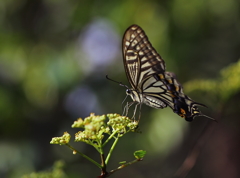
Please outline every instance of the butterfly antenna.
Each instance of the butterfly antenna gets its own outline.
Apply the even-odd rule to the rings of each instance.
[[[127,88],[128,90],[128,86],[123,84],[122,82],[119,82],[109,78],[107,74],[106,77],[106,78],[111,81],[117,83],[121,86],[123,86]]]

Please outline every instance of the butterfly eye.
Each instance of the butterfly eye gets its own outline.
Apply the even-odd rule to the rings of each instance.
[[[133,90],[127,89],[126,92],[127,95],[131,95],[132,91]]]

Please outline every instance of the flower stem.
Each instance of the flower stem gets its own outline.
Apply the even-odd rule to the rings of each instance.
[[[107,169],[106,165],[105,158],[104,154],[99,155],[101,156],[101,166],[102,164],[101,172],[101,176],[105,176],[109,173],[105,170]]]
[[[110,149],[105,161],[105,164],[108,164],[108,162],[111,156],[112,152],[114,149],[119,139],[119,137],[117,137],[114,142]]]
[[[101,169],[102,169],[102,166],[98,163],[86,155],[78,151],[71,146],[72,145],[66,144],[66,146],[67,146],[72,150],[76,152],[81,155],[81,156],[85,158],[97,166]]]
[[[114,136],[117,132],[119,130],[115,130],[117,131],[113,132],[103,144],[102,147],[103,147],[107,144],[110,139],[112,139],[113,136],[114,138]]]

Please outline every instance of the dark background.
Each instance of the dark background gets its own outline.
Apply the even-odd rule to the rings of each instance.
[[[140,126],[142,134],[133,133],[121,139],[110,162],[109,170],[117,167],[120,161],[129,161],[133,159],[132,153],[136,150],[143,149],[148,151],[144,161],[135,164],[116,173],[111,177],[134,177],[138,178],[153,177],[176,177],[213,178],[240,177],[240,117],[240,100],[240,65],[238,61],[240,54],[240,2],[236,0],[193,0],[151,1],[140,0],[124,1],[96,0],[17,0],[1,0],[0,5],[0,177],[16,178],[34,171],[41,171],[49,169],[55,161],[61,159],[66,162],[65,173],[69,178],[84,177],[95,177],[101,173],[99,169],[86,160],[77,155],[73,155],[67,147],[49,144],[52,137],[61,136],[65,130],[73,135],[79,130],[70,128],[73,121],[80,117],[84,118],[93,112],[98,115],[110,113],[121,113],[121,103],[125,96],[125,89],[105,79],[105,75],[123,83],[128,84],[122,61],[121,46],[121,40],[125,30],[132,24],[138,24],[144,29],[153,45],[166,62],[167,70],[176,73],[179,82],[183,84],[185,94],[197,101],[207,105],[209,109],[201,108],[204,113],[218,120],[217,124],[203,117],[199,117],[190,124],[169,109],[157,110],[143,105]],[[100,160],[94,149],[82,143],[74,144],[82,152],[98,160]]]

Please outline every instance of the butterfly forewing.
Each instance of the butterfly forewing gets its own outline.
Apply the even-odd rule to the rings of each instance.
[[[161,57],[152,46],[147,37],[145,33],[140,27],[136,25],[131,25],[126,31],[123,38],[123,54],[125,69],[127,76],[132,87],[135,89],[137,88],[143,79],[155,73],[163,73],[165,70],[165,65],[163,60]]]

